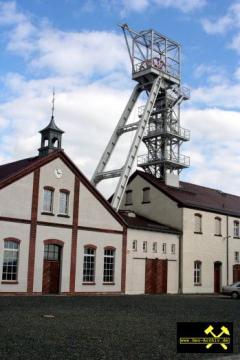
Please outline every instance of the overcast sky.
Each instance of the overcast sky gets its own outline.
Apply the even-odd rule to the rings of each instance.
[[[183,84],[191,88],[191,99],[182,106],[181,122],[183,126],[191,130],[191,142],[183,145],[182,153],[191,157],[191,167],[181,173],[181,179],[233,193],[240,194],[240,46],[240,1],[222,0],[39,0],[13,1],[0,1],[0,79],[1,83],[0,102],[0,159],[1,163],[36,155],[40,142],[39,131],[50,121],[52,88],[56,90],[56,106],[55,117],[57,125],[64,130],[63,145],[64,149],[86,176],[90,178],[127,101],[134,85],[130,73],[130,62],[119,23],[128,23],[131,28],[138,30],[153,28],[182,44],[182,70]],[[132,138],[130,133],[122,142],[112,162],[112,166],[119,167],[123,165],[124,155]],[[137,120],[137,108],[133,113],[133,120]],[[113,185],[109,185],[108,193],[112,191]],[[141,153],[147,152],[142,146]]]

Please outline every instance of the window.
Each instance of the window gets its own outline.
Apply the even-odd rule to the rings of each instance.
[[[163,243],[162,246],[162,253],[165,254],[166,254],[167,250],[166,252],[166,243]]]
[[[44,246],[44,259],[46,260],[59,261],[60,259],[60,250],[61,250],[60,246],[53,244],[48,244]]]
[[[234,253],[234,259],[236,263],[239,263],[239,253],[240,252],[236,251]]]
[[[53,199],[54,189],[47,187],[44,188],[43,205],[43,211],[46,212],[52,213],[53,211]]]
[[[239,237],[240,233],[239,228],[239,221],[234,221],[234,237]]]
[[[19,245],[17,242],[9,240],[5,240],[4,243],[4,248],[3,265],[2,280],[5,281],[17,281],[18,267],[19,249]]]
[[[176,248],[175,244],[171,244],[171,253],[174,254],[175,254],[175,248]]]
[[[65,190],[61,190],[60,192],[59,205],[59,214],[66,215],[68,215],[69,207],[69,192]]]
[[[132,250],[135,251],[137,251],[137,240],[133,240],[132,246]]]
[[[215,217],[215,235],[217,236],[221,236],[221,218],[217,217]]]
[[[132,205],[132,190],[127,190],[126,193],[126,201],[125,205]]]
[[[113,283],[114,281],[114,276],[115,258],[115,249],[104,249],[104,267],[103,282],[106,283]]]
[[[157,251],[157,242],[153,242],[152,249],[152,251],[156,253]]]
[[[84,255],[83,274],[83,282],[94,282],[95,280],[95,259],[96,249],[92,247],[85,247],[84,250]]]
[[[143,251],[146,252],[147,252],[147,241],[143,241]]]
[[[142,203],[150,203],[150,188],[143,188],[143,199]]]
[[[201,261],[198,261],[198,260],[194,262],[194,285],[201,285]]]
[[[195,214],[194,217],[194,232],[197,233],[202,233],[202,215],[200,214]]]

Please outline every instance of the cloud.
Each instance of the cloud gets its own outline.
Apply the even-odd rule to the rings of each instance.
[[[154,1],[158,6],[165,7],[172,7],[177,8],[177,9],[182,11],[183,12],[189,12],[195,10],[197,10],[203,7],[207,4],[207,1],[205,0],[154,0]]]

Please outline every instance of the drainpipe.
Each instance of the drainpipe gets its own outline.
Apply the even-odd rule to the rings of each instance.
[[[227,223],[226,230],[227,234],[225,235],[227,235],[226,244],[226,263],[227,269],[226,273],[227,277],[227,285],[229,285],[229,218],[227,214]]]

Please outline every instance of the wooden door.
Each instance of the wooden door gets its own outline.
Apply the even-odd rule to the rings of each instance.
[[[167,291],[167,260],[155,259],[146,259],[145,276],[145,293],[148,294],[159,294],[166,293]]]
[[[234,266],[233,264],[233,283],[235,282],[239,282],[240,280],[240,266],[239,264],[235,264]]]
[[[221,268],[222,264],[219,262],[215,262],[214,265],[214,292],[216,293],[220,293],[221,289]]]
[[[43,279],[42,292],[46,294],[55,294],[59,293],[60,275],[60,263],[61,247],[57,245],[51,245],[45,245],[44,254],[43,275]]]

